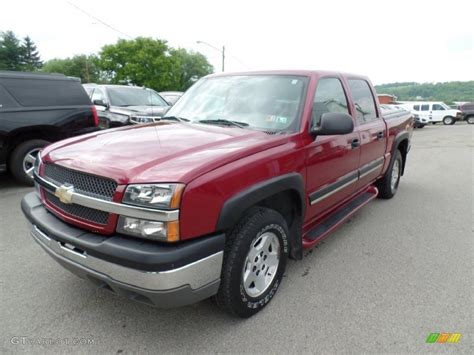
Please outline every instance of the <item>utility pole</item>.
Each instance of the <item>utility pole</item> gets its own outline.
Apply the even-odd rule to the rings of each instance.
[[[206,42],[202,41],[196,41],[196,43],[201,44],[207,45],[209,47],[221,53],[222,57],[222,72],[224,72],[225,68],[225,47],[223,44],[222,49],[222,50]]]
[[[225,47],[223,44],[222,49],[222,72],[226,71],[225,70]]]

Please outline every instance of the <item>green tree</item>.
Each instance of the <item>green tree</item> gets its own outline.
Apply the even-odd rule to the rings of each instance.
[[[23,50],[20,44],[20,41],[12,31],[8,31],[0,33],[0,70],[22,70],[22,56]]]
[[[79,77],[83,83],[96,82],[102,82],[99,69],[96,64],[97,62],[97,57],[93,55],[77,55],[73,57],[62,59],[52,59],[44,63],[42,71],[52,73],[61,73],[68,76]]]
[[[22,48],[22,64],[23,70],[32,71],[39,70],[42,66],[42,61],[40,60],[40,56],[36,46],[29,36],[25,36]]]
[[[120,40],[115,44],[104,46],[99,54],[98,66],[106,79],[112,83],[121,84],[131,84],[149,87],[159,91],[166,90],[182,90],[187,88],[198,78],[212,72],[212,67],[203,56],[193,53],[189,53],[182,49],[173,49],[169,47],[166,41],[149,38],[139,37],[132,40]]]
[[[201,77],[209,74],[213,72],[213,66],[207,61],[206,57],[199,53],[185,51],[187,50],[180,48],[171,51],[171,57],[173,66],[172,69],[172,76],[174,84],[174,90],[183,91],[187,90],[195,81]]]

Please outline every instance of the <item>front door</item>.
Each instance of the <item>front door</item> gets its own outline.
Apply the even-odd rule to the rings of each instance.
[[[445,116],[446,115],[446,111],[444,107],[442,105],[438,104],[434,103],[436,104],[432,104],[431,111],[432,118],[433,122],[441,122]]]
[[[319,136],[307,147],[307,192],[310,204],[307,213],[307,222],[318,218],[336,204],[351,195],[355,190],[357,184],[359,157],[360,150],[358,146],[359,134],[355,132],[345,135]],[[342,112],[350,114],[347,97],[340,79],[336,77],[324,77],[319,79],[313,101],[312,118],[312,127],[319,126],[322,114],[329,112]]]

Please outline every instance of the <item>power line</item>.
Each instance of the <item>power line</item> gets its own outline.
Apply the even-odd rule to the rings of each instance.
[[[236,61],[246,68],[246,69],[250,69],[250,67],[235,56],[227,50],[226,53]]]
[[[95,20],[112,30],[122,35],[131,39],[133,38],[133,37],[125,33],[110,25],[102,20],[91,14],[86,11],[73,3],[69,1],[68,0],[68,4],[72,6],[77,10],[81,12],[87,16]]]

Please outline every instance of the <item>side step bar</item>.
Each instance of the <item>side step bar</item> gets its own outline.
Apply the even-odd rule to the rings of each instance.
[[[307,249],[312,247],[325,238],[331,232],[342,224],[358,210],[372,200],[377,197],[378,191],[376,187],[372,186],[365,190],[347,203],[339,208],[323,220],[307,233],[303,236],[303,248]]]

